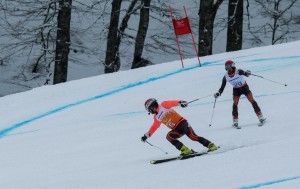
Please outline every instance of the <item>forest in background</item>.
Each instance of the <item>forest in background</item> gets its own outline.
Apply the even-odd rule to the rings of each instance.
[[[0,4],[0,12],[1,16],[0,23],[0,68],[1,74],[0,78],[1,96],[34,88],[39,86],[58,83],[91,76],[171,61],[179,59],[176,41],[169,10],[171,4],[174,14],[178,18],[184,17],[183,6],[186,6],[191,26],[197,42],[200,57],[230,51],[282,43],[299,40],[300,24],[300,4],[298,0],[257,0],[253,1],[245,0],[218,0],[214,1],[206,0],[199,1],[191,0],[180,2],[169,0],[164,1],[156,0],[92,0],[88,1],[54,0],[50,1],[42,0],[3,0]],[[178,38],[182,47],[184,58],[195,57],[195,51],[189,35]],[[66,64],[60,68],[56,64],[62,55],[66,55],[60,60]],[[54,81],[55,72],[62,75]],[[235,35],[230,36],[228,30],[238,32],[230,32]],[[64,31],[56,29],[65,27]],[[107,49],[115,50],[109,53]],[[117,49],[112,48],[118,45]]]

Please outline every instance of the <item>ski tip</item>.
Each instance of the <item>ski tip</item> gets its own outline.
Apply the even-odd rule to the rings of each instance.
[[[150,162],[151,164],[155,164],[156,162],[156,160],[151,160]]]

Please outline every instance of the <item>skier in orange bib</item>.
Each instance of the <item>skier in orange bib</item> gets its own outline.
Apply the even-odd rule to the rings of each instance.
[[[205,138],[197,135],[189,124],[186,119],[176,112],[172,107],[179,106],[179,105],[184,108],[188,106],[188,103],[186,101],[178,100],[163,101],[160,105],[155,98],[151,98],[145,101],[145,108],[149,114],[153,114],[154,120],[153,124],[147,132],[140,138],[144,143],[149,137],[153,135],[155,131],[159,128],[162,123],[172,130],[168,132],[166,137],[169,142],[173,145],[179,150],[181,151],[181,155],[188,155],[194,153],[194,151],[190,149],[177,139],[186,134],[191,140],[196,141],[200,143],[209,149],[209,151],[214,151],[218,149],[215,144],[211,142]]]

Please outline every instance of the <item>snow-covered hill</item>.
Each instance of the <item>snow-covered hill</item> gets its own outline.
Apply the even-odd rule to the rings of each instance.
[[[203,188],[207,189],[246,188],[284,188],[295,189],[300,187],[300,147],[300,129],[299,125],[300,95],[300,41],[290,43],[210,56],[201,59],[203,65],[199,68],[197,59],[184,60],[186,68],[182,70],[180,61],[166,63],[144,68],[103,75],[52,86],[45,86],[28,91],[0,98],[0,150],[0,180],[1,188],[10,189],[78,189],[93,189],[97,188],[114,189],[162,189]],[[145,100],[150,97],[155,97],[159,101],[175,99],[191,100],[201,98],[184,109],[177,106],[176,110],[186,118],[198,134],[211,140],[223,149],[238,148],[223,153],[213,154],[182,161],[176,161],[159,165],[153,165],[148,162],[153,159],[175,156],[180,153],[164,138],[169,130],[163,125],[148,141],[169,153],[167,155],[156,148],[140,141],[140,137],[146,132],[154,119],[145,112],[143,105]],[[211,128],[209,125],[213,110],[213,94],[219,89],[224,72],[224,62],[228,59],[234,60],[238,67],[264,77],[265,79],[253,76],[246,78],[255,98],[268,121],[264,127],[257,127],[258,121],[249,102],[243,97],[239,104],[239,114],[241,130],[231,128],[232,88],[228,83],[223,94],[217,101]],[[180,140],[189,147],[199,152],[206,149],[184,136]],[[286,86],[272,82],[267,79],[288,85]]]

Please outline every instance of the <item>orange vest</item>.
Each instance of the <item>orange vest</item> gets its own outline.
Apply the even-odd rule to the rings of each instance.
[[[174,110],[170,108],[180,105],[179,104],[179,100],[173,100],[171,101],[165,101],[160,104],[157,109],[158,114],[154,115],[154,122],[148,132],[150,135],[150,136],[160,127],[161,123],[165,124],[168,128],[173,129],[175,129],[181,121],[185,120],[185,118],[184,118]]]

